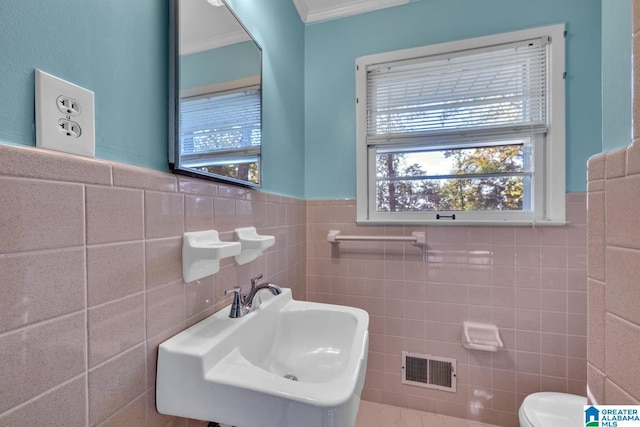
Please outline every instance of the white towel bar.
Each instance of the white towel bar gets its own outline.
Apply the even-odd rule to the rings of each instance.
[[[327,240],[331,243],[336,244],[341,242],[339,241],[378,241],[401,242],[410,242],[415,245],[420,246],[426,245],[426,237],[424,232],[412,232],[412,236],[376,236],[354,235],[340,235],[340,230],[330,230],[327,236]]]

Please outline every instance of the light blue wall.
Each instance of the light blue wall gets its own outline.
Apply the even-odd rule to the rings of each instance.
[[[0,5],[0,97],[8,108],[0,108],[0,141],[16,144],[35,145],[34,97],[34,67],[94,91],[95,95],[96,135],[96,157],[164,170],[167,170],[167,133],[168,19],[167,2],[157,0],[119,0],[97,1],[75,0],[1,0]]]
[[[227,0],[231,6],[263,50],[263,86],[262,90],[263,102],[263,146],[262,150],[263,168],[263,189],[273,193],[304,197],[304,154],[305,150],[304,115],[304,27],[291,0]]]
[[[260,65],[260,52],[253,41],[248,41],[187,55],[180,56],[180,89],[192,88],[259,75],[261,70]]]
[[[592,154],[601,152],[601,0],[423,0],[396,7],[343,19],[307,25],[305,36],[306,199],[355,198],[355,75],[354,66],[356,58],[364,55],[564,22],[568,31],[567,44],[567,191],[586,191],[586,161]]]
[[[228,0],[264,49],[263,97],[264,107],[264,190],[309,199],[355,197],[355,149],[354,62],[357,56],[561,22],[567,22],[567,158],[567,191],[585,190],[585,163],[588,156],[602,151],[601,45],[605,44],[605,59],[610,52],[609,30],[602,34],[601,0],[417,0],[409,4],[357,16],[303,26],[290,0]],[[1,0],[0,5],[0,99],[12,107],[0,109],[0,142],[34,146],[34,67],[95,91],[96,102],[96,157],[163,170],[167,170],[167,124],[168,0],[111,0],[107,1],[63,0]],[[605,86],[605,110],[627,103],[608,98]],[[616,28],[616,20],[605,13],[605,28]],[[611,129],[627,129],[627,125],[607,127],[609,114],[604,121],[607,136]],[[622,145],[625,136],[608,139],[606,146],[618,139]],[[61,26],[59,22],[74,22],[73,26]],[[620,0],[603,0],[612,4]]]
[[[602,85],[603,121],[602,139],[603,151],[609,151],[630,144],[632,139],[632,61],[631,57],[632,47],[631,37],[632,31],[632,9],[631,0],[602,0]]]
[[[8,108],[0,108],[0,143],[35,145],[34,94],[34,68],[39,69],[94,91],[96,112],[96,157],[167,171],[168,52],[169,0],[0,0],[0,97]],[[263,137],[263,188],[270,192],[299,197],[304,197],[304,84],[304,28],[290,0],[230,0],[264,50],[263,102],[265,107]]]

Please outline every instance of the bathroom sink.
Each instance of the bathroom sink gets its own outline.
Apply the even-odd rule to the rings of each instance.
[[[156,403],[160,413],[228,424],[240,427],[345,427],[354,425],[365,377],[368,342],[368,313],[357,308],[293,300],[290,289],[283,289],[282,294],[274,296],[267,292],[260,292],[261,304],[255,311],[240,318],[228,318],[229,306],[160,344],[158,357]]]

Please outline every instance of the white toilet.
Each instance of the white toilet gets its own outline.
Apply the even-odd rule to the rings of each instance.
[[[587,404],[586,397],[563,393],[549,392],[538,392],[527,396],[522,403],[519,410],[519,419],[521,427],[584,427],[584,410],[583,406]]]

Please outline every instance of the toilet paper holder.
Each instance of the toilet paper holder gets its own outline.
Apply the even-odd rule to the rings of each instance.
[[[492,324],[479,323],[475,322],[464,321],[462,331],[462,345],[468,349],[495,352],[504,347],[504,343],[501,339],[497,326]]]

